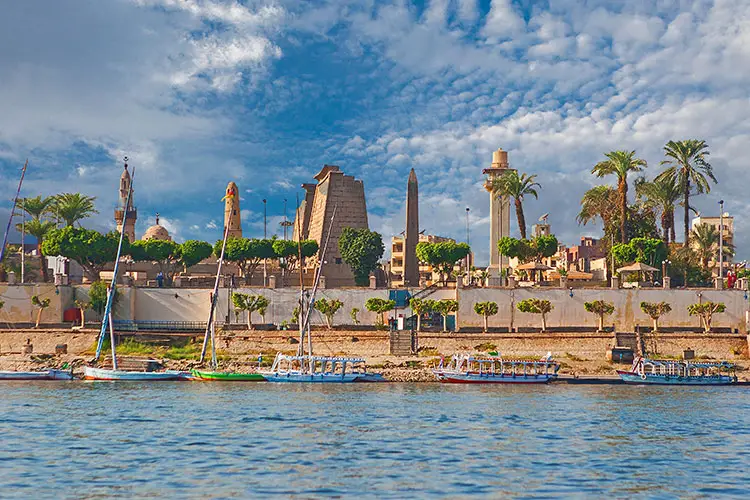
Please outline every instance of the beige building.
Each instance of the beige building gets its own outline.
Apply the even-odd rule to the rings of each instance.
[[[305,266],[309,269],[314,268],[320,261],[322,268],[322,275],[326,279],[326,288],[354,286],[354,276],[348,265],[343,262],[338,245],[339,237],[345,227],[369,229],[363,181],[343,173],[337,165],[326,165],[315,177],[317,184],[302,184],[306,192],[305,198],[297,209],[293,235],[294,241],[310,239],[318,242],[320,249],[318,259],[309,259]],[[326,240],[330,237],[325,255],[322,255]]]
[[[510,235],[510,199],[506,196],[497,196],[491,191],[492,182],[514,169],[509,168],[508,153],[501,148],[493,152],[491,167],[482,171],[486,177],[485,185],[490,197],[490,264],[488,270],[493,278],[499,276],[502,268],[508,268],[508,258],[500,255],[497,244],[500,239]]]
[[[391,249],[391,258],[390,262],[391,286],[396,287],[405,287],[404,272],[405,250],[404,236],[392,236]],[[419,262],[419,271],[420,283],[429,286],[440,279],[439,275],[434,271],[431,265],[426,264]],[[450,242],[455,243],[454,239],[432,235],[419,234],[419,242],[433,243]],[[457,271],[462,270],[465,263],[465,259],[453,268]],[[473,252],[469,257],[469,266],[473,265]]]
[[[734,246],[734,218],[727,213],[724,213],[723,220],[723,244],[726,246]],[[705,224],[712,226],[718,231],[722,224],[722,218],[718,216],[710,217],[698,216],[692,220],[691,229],[694,230],[698,225]],[[714,275],[718,277],[718,257],[709,261],[709,267]],[[723,259],[725,265],[733,263],[733,259],[732,255],[725,251]],[[725,266],[725,273],[727,268]]]
[[[130,193],[132,180],[131,176],[128,170],[127,158],[125,158],[124,169],[120,181],[119,198],[117,207],[115,208],[114,215],[117,230],[120,234],[124,231],[130,242],[136,241],[135,232],[135,226],[137,218],[137,211],[134,205],[133,193]]]

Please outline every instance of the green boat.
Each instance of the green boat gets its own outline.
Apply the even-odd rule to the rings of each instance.
[[[211,371],[202,371],[193,369],[190,373],[192,380],[203,381],[236,382],[254,382],[263,381],[267,380],[261,374],[255,373],[241,373],[233,372]]]

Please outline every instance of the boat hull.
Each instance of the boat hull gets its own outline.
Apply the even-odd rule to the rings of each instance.
[[[84,379],[89,380],[118,381],[162,381],[185,380],[186,376],[185,372],[174,371],[156,372],[144,372],[104,369],[91,367],[85,367],[84,374]]]
[[[190,380],[201,381],[232,382],[259,382],[266,381],[265,377],[258,373],[239,373],[227,372],[207,371],[191,370],[189,377]]]
[[[270,382],[305,383],[352,383],[357,382],[357,378],[362,375],[356,374],[347,374],[343,375],[335,374],[310,374],[289,372],[287,373],[263,373],[263,377]]]
[[[642,375],[638,373],[621,370],[616,371],[624,383],[636,385],[685,385],[700,386],[723,385],[730,385],[737,382],[737,378],[729,375],[680,377],[657,374],[648,374]]]
[[[73,380],[73,375],[71,370],[62,370],[52,369],[44,372],[22,372],[0,371],[0,380]]]
[[[529,376],[518,375],[514,377],[510,375],[485,375],[461,373],[449,373],[437,371],[432,371],[440,383],[463,384],[546,384],[557,378],[556,375],[527,375]]]

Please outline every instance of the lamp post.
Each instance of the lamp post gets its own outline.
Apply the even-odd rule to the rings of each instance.
[[[263,204],[264,208],[264,239],[267,239],[267,199],[262,199]],[[267,259],[264,258],[263,264],[264,280],[263,287],[267,286]]]
[[[23,285],[25,281],[25,196],[22,200],[22,219],[21,242],[21,258],[20,281]]]
[[[718,275],[719,279],[718,286],[719,289],[723,289],[723,251],[724,215],[724,199],[719,201],[720,210],[719,245],[719,270]]]
[[[466,239],[467,245],[470,245],[470,237],[469,220],[470,208],[466,207],[465,211],[466,215]],[[466,257],[466,270],[468,276],[470,265],[470,252]]]
[[[663,288],[671,288],[671,280],[667,274],[668,270],[668,267],[671,263],[672,262],[666,259],[662,261],[662,282]]]

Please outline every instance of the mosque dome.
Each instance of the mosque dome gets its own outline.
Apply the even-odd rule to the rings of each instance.
[[[159,224],[159,213],[156,216],[156,223],[148,228],[144,234],[142,240],[158,240],[171,241],[171,237],[168,232],[166,228],[165,228]]]

